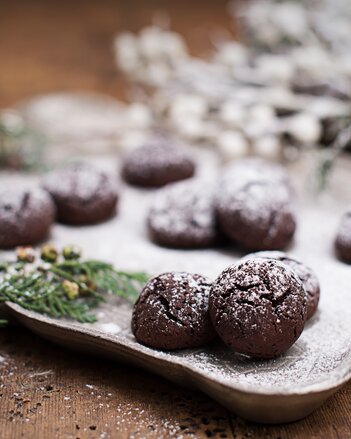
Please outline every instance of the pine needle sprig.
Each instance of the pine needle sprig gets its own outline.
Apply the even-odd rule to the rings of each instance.
[[[76,261],[65,261],[59,264],[53,265],[50,269],[52,273],[60,276],[64,276],[71,281],[76,281],[81,289],[93,295],[98,291],[114,294],[123,297],[132,303],[137,299],[140,289],[140,285],[145,284],[149,276],[141,272],[126,272],[116,270],[111,264],[96,260]]]
[[[105,299],[106,294],[113,294],[121,297],[133,303],[137,298],[142,285],[147,281],[148,277],[145,273],[117,271],[111,264],[95,260],[82,260],[78,251],[72,247],[65,247],[61,256],[53,246],[47,245],[42,248],[40,260],[38,262],[32,248],[18,248],[16,261],[5,261],[0,264],[0,302],[8,301],[17,304],[26,309],[56,318],[67,317],[83,323],[90,323],[96,321],[96,316],[90,311]]]
[[[95,283],[98,289],[120,296],[134,303],[138,296],[140,285],[145,284],[149,276],[141,272],[133,272],[133,273],[115,270],[112,265],[98,261],[90,260],[92,261],[86,261],[85,267],[91,278]]]
[[[0,284],[0,302],[8,301],[19,305],[25,309],[48,315],[55,318],[68,317],[83,323],[96,321],[95,316],[89,313],[90,309],[103,300],[103,297],[98,297],[94,294],[94,300],[88,296],[83,298],[70,299],[63,286],[64,278],[56,278],[49,276],[49,272],[38,272],[34,271],[33,273],[24,273],[20,272],[6,277]]]
[[[316,173],[317,181],[317,186],[319,190],[324,190],[327,186],[329,178],[334,166],[335,161],[339,156],[351,143],[351,122],[350,117],[342,129],[341,127],[340,130],[334,141],[330,147],[321,151],[318,158]]]
[[[47,142],[43,134],[33,129],[26,125],[24,120],[20,113],[14,110],[8,110],[0,112],[0,168],[17,169],[36,169],[42,166],[43,160],[44,148]]]

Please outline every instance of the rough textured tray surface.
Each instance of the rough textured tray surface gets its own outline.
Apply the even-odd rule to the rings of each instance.
[[[278,359],[267,361],[254,361],[234,353],[218,342],[203,348],[169,353],[146,348],[136,342],[130,331],[130,306],[118,299],[113,298],[98,311],[99,321],[92,325],[82,325],[62,320],[58,321],[25,311],[11,303],[7,305],[11,312],[20,322],[48,339],[77,350],[85,351],[132,363],[157,373],[178,383],[197,387],[242,416],[255,421],[272,423],[293,421],[308,415],[350,378],[351,374],[351,296],[349,292],[351,281],[350,267],[336,260],[332,245],[339,217],[350,197],[350,191],[346,186],[349,168],[343,163],[327,195],[318,200],[306,197],[298,204],[298,228],[295,241],[291,247],[290,252],[310,265],[316,272],[320,280],[322,289],[319,311],[307,325],[300,339],[287,353]],[[77,228],[58,225],[53,228],[52,241],[58,244],[75,243],[82,246],[86,256],[107,260],[124,269],[143,270],[153,274],[169,270],[185,270],[204,274],[214,279],[223,268],[236,261],[241,255],[232,248],[196,251],[179,251],[162,249],[149,242],[145,229],[145,214],[154,193],[123,187],[119,216],[110,222],[92,227]],[[208,152],[202,152],[202,172],[216,174],[216,164]],[[115,167],[111,160],[108,164],[102,158],[101,165]],[[302,181],[300,170],[292,178]]]

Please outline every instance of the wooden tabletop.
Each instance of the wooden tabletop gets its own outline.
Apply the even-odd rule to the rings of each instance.
[[[183,389],[149,373],[125,365],[72,353],[43,340],[23,329],[14,327],[0,330],[0,435],[2,439],[100,438],[191,437],[292,439],[303,438],[351,438],[351,382],[347,385],[311,416],[302,421],[282,426],[260,426],[242,420],[200,392]],[[136,30],[151,21],[155,14],[159,17],[169,12],[173,29],[183,32],[191,43],[193,53],[204,54],[209,48],[208,35],[229,27],[229,19],[225,12],[226,4],[225,0],[117,0],[15,0],[0,1],[0,108],[38,93],[66,90],[90,90],[102,92],[121,98],[127,98],[125,81],[115,68],[111,49],[113,35],[121,29]]]

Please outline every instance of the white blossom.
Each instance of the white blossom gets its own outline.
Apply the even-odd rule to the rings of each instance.
[[[246,138],[240,132],[236,131],[224,131],[218,134],[217,140],[217,144],[221,155],[223,159],[227,161],[247,155],[249,152],[249,144]]]
[[[150,128],[153,122],[153,117],[152,112],[149,107],[144,104],[140,103],[132,103],[126,109],[124,121],[127,126],[136,129],[146,129]]]
[[[244,124],[246,117],[246,111],[243,105],[235,101],[231,100],[232,101],[227,101],[223,103],[220,107],[219,112],[219,118],[226,126],[231,127],[240,127]]]
[[[286,131],[295,139],[302,144],[312,145],[317,143],[321,135],[321,124],[317,117],[311,114],[307,113],[301,113],[296,115],[289,118],[286,123]]]
[[[252,146],[254,154],[261,156],[268,159],[277,160],[280,158],[282,152],[281,143],[278,137],[273,135],[268,135],[255,139]]]

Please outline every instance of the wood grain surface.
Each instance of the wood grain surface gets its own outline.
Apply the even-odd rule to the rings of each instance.
[[[343,388],[321,408],[305,420],[288,425],[269,427],[251,424],[238,418],[201,393],[180,388],[160,378],[128,366],[83,356],[61,349],[20,328],[0,329],[0,439],[33,438],[144,438],[191,437],[291,439],[304,438],[327,438],[338,439],[351,438],[351,383]],[[114,66],[111,46],[113,35],[120,29],[135,30],[151,22],[152,18],[164,19],[167,10],[172,18],[172,27],[182,32],[191,44],[194,53],[203,54],[211,48],[208,37],[228,27],[229,20],[225,12],[226,2],[222,0],[187,0],[118,0],[0,0],[0,108],[35,94],[63,90],[91,90],[107,93],[120,98],[127,97],[125,82]]]
[[[351,397],[351,386],[347,386],[315,413],[305,420],[285,426],[264,427],[243,421],[201,393],[180,388],[160,378],[125,365],[92,358],[70,352],[44,341],[20,328],[9,328],[0,332],[0,413],[1,439],[23,438],[165,438],[169,437],[232,438],[240,439],[260,437],[269,439],[288,438],[350,438],[349,402]]]

